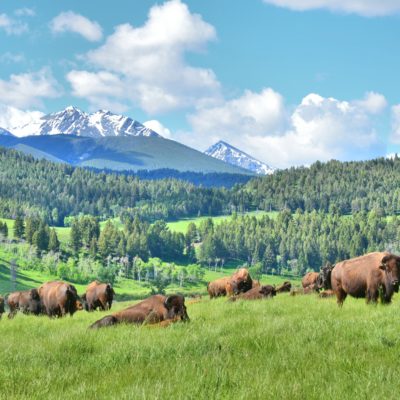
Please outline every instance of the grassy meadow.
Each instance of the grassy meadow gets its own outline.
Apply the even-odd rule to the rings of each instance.
[[[83,311],[63,319],[19,315],[13,320],[1,319],[0,324],[0,337],[4,338],[0,356],[0,399],[48,399],[74,398],[97,399],[263,399],[267,398],[296,399],[397,399],[400,383],[397,375],[400,355],[399,320],[400,302],[397,294],[391,306],[366,306],[363,300],[349,299],[341,310],[336,305],[334,299],[320,299],[313,295],[293,297],[283,293],[272,300],[231,303],[224,299],[187,302],[190,323],[180,323],[167,327],[121,325],[92,332],[86,328],[105,313],[101,312],[87,313]],[[120,309],[131,303],[117,303],[113,310]]]

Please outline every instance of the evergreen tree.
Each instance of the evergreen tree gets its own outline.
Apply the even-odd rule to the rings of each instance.
[[[24,221],[22,216],[21,213],[18,213],[14,222],[14,237],[21,239],[23,238],[25,229],[24,225]]]
[[[49,251],[58,252],[60,248],[60,242],[59,242],[55,228],[52,228],[50,231],[49,243],[48,247]]]

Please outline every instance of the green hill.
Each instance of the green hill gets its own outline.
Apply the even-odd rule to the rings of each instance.
[[[73,165],[121,171],[126,170],[131,171],[146,170],[171,169],[179,171],[187,171],[209,173],[226,173],[251,175],[252,173],[244,169],[230,165],[177,142],[159,137],[128,136],[118,137],[103,137],[99,138],[81,137],[70,135],[57,135],[45,136],[32,136],[21,138],[0,137],[0,146],[15,148],[38,158],[44,158],[51,161],[65,162]]]

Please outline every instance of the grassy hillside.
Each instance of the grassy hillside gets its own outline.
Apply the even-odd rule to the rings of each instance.
[[[52,398],[129,399],[266,399],[392,399],[397,397],[400,385],[397,375],[399,354],[400,304],[397,294],[393,306],[366,306],[362,300],[348,300],[340,310],[333,299],[320,300],[312,295],[293,297],[283,293],[272,300],[229,303],[225,299],[188,302],[189,323],[162,328],[151,326],[138,327],[123,325],[90,332],[87,327],[106,313],[93,313],[79,312],[72,318],[56,319],[18,315],[14,320],[3,319],[0,323],[0,336],[7,339],[0,353],[0,399],[48,399]],[[131,303],[114,305],[115,311]]]
[[[55,135],[51,136],[33,136],[22,138],[12,138],[0,136],[0,146],[11,147],[33,155],[38,158],[44,158],[51,161],[62,161],[75,165],[101,169],[122,170],[152,170],[168,168],[179,171],[231,173],[253,175],[249,171],[230,165],[177,142],[159,137],[104,137],[100,138],[80,137],[65,135]]]

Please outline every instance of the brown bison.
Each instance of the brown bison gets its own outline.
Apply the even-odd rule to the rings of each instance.
[[[292,286],[291,282],[287,281],[286,281],[280,285],[276,288],[276,292],[279,293],[290,292],[292,287]]]
[[[334,267],[330,262],[327,262],[324,267],[321,268],[318,279],[316,284],[318,289],[323,289],[328,290],[332,289],[331,281],[331,277],[332,271]]]
[[[44,313],[51,317],[57,316],[62,317],[68,313],[72,316],[77,310],[82,310],[83,308],[82,304],[78,295],[76,289],[73,285],[59,281],[54,281],[52,282],[44,283],[39,289],[39,294],[42,304]]]
[[[30,314],[39,315],[42,310],[40,297],[37,289],[29,289],[31,290],[13,292],[8,296],[7,301],[9,307],[9,311],[8,318],[12,319],[19,310],[25,314]]]
[[[377,302],[380,291],[382,303],[390,303],[394,292],[398,292],[399,288],[400,270],[400,257],[384,252],[374,252],[363,256],[347,260],[337,263],[332,272],[331,280],[332,288],[335,292],[338,305],[341,307],[348,294],[356,298],[366,298],[367,303],[372,302]]]
[[[142,324],[152,324],[159,323],[163,326],[180,320],[184,321],[188,321],[189,319],[186,309],[184,296],[178,295],[164,296],[162,295],[154,295],[137,304],[120,311],[104,317],[90,326],[91,329],[96,329],[121,323]]]
[[[223,277],[211,282],[207,284],[207,290],[211,299],[216,297],[225,296],[227,295],[227,285],[230,285],[230,277]],[[228,291],[230,290],[229,288]]]
[[[216,297],[225,296],[231,296],[236,294],[245,292],[251,289],[253,284],[253,281],[247,269],[242,268],[237,271],[230,277],[223,277],[211,282],[207,286],[207,290],[211,299]]]
[[[1,295],[0,297],[0,318],[1,320],[2,315],[5,311],[4,303],[4,299]]]
[[[230,282],[232,286],[233,292],[234,294],[243,293],[249,291],[252,287],[252,279],[247,269],[245,268],[241,268],[233,274]]]
[[[253,288],[248,291],[247,292],[238,294],[238,295],[231,298],[230,301],[243,300],[256,300],[276,296],[276,290],[274,286],[269,285],[266,285],[262,286]]]
[[[110,283],[101,283],[97,281],[94,281],[87,286],[86,293],[81,297],[84,302],[86,311],[92,311],[98,308],[102,310],[106,310],[111,309],[112,304],[115,293]]]
[[[305,290],[307,288],[313,290],[318,290],[317,286],[317,282],[319,277],[319,273],[317,272],[308,272],[302,279],[302,285]]]

